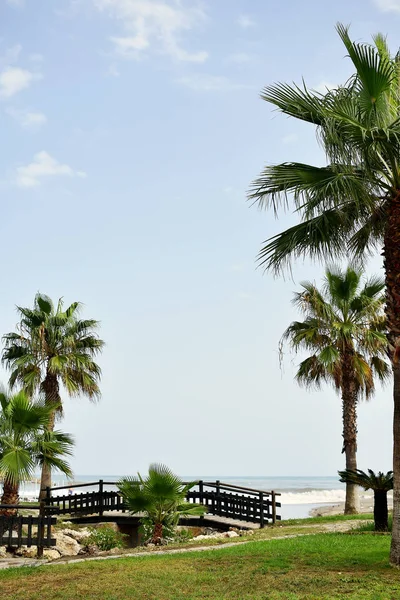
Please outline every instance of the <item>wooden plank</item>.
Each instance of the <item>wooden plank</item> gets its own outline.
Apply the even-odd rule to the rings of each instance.
[[[272,521],[274,525],[276,522],[276,504],[275,493],[273,490],[272,495]]]
[[[33,518],[31,514],[28,518],[28,530],[27,535],[28,542],[27,544],[29,548],[32,544],[32,530]]]

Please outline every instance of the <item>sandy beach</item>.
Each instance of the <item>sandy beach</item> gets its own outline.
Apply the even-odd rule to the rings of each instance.
[[[344,502],[335,504],[322,506],[315,508],[310,511],[310,516],[323,516],[332,515],[343,514],[344,510]],[[372,494],[363,493],[360,497],[360,512],[363,513],[373,512],[374,499]],[[388,496],[388,504],[389,510],[392,509],[392,496],[391,492]]]

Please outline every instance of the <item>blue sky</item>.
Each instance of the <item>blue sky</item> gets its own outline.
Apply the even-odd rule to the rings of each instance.
[[[15,305],[31,305],[36,291],[85,304],[84,316],[101,319],[106,348],[100,362],[103,369],[102,400],[96,407],[83,400],[67,400],[63,428],[75,434],[77,443],[73,466],[76,473],[127,473],[146,468],[150,461],[164,461],[181,474],[279,475],[284,474],[333,474],[342,466],[340,401],[331,390],[311,393],[299,389],[292,380],[296,360],[286,359],[284,372],[280,372],[277,347],[281,333],[297,315],[289,302],[301,279],[319,279],[322,267],[300,262],[293,267],[293,279],[277,279],[256,269],[255,257],[262,241],[294,221],[290,212],[277,220],[246,203],[246,191],[264,164],[290,160],[323,164],[324,159],[311,127],[280,116],[258,97],[262,87],[277,81],[302,81],[319,90],[344,81],[352,71],[334,27],[337,21],[351,24],[351,37],[368,41],[377,30],[387,34],[394,52],[400,20],[400,0],[311,1],[231,0],[200,2],[193,0],[0,0],[0,118],[3,142],[0,147],[0,191],[2,198],[2,293],[0,297],[0,333],[15,329]],[[359,461],[361,468],[390,469],[391,452],[391,400],[389,388],[359,410]],[[369,264],[371,273],[380,269],[378,257]]]

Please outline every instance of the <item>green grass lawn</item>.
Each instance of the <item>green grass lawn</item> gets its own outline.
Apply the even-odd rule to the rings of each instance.
[[[395,600],[400,599],[400,572],[388,565],[390,536],[331,534],[317,534],[302,537],[252,542],[212,551],[174,555],[148,556],[26,569],[16,569],[0,572],[0,597],[12,600],[65,600],[84,599],[125,600],[131,598],[139,600],[189,600],[194,599],[231,600],[320,600],[324,599]]]

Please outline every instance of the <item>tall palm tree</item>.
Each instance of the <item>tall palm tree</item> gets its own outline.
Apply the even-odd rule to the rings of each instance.
[[[390,376],[390,367],[385,361],[387,342],[385,331],[383,281],[376,277],[368,280],[361,286],[362,271],[349,266],[344,273],[338,268],[327,268],[322,292],[313,283],[307,282],[302,283],[302,291],[295,294],[294,303],[306,318],[302,321],[295,321],[286,330],[283,336],[283,341],[287,340],[295,350],[302,350],[312,353],[299,364],[296,377],[299,384],[318,387],[325,382],[332,383],[342,397],[343,433],[343,452],[346,458],[346,469],[357,470],[356,454],[357,450],[357,400],[363,396],[369,399],[374,391],[374,374],[383,382]],[[357,486],[350,481],[346,485],[345,515],[358,513],[358,501]]]
[[[203,516],[206,507],[196,504],[192,504],[186,501],[186,495],[190,488],[194,486],[196,482],[185,484],[167,467],[161,464],[151,464],[148,475],[145,479],[138,473],[138,477],[129,477],[121,479],[117,485],[131,513],[144,513],[152,522],[154,526],[152,538],[152,543],[159,544],[163,537],[163,527],[167,525],[173,527],[178,524],[180,516],[193,515]]]
[[[282,113],[312,124],[325,150],[327,165],[321,167],[292,162],[267,167],[253,185],[250,196],[263,207],[272,208],[275,212],[292,202],[301,222],[268,240],[260,252],[260,261],[267,267],[278,271],[294,257],[308,256],[325,260],[333,255],[363,257],[375,248],[381,249],[384,259],[389,352],[394,378],[394,502],[393,533],[390,559],[393,564],[400,565],[400,242],[400,55],[391,56],[385,38],[381,35],[374,36],[374,45],[352,43],[347,28],[339,24],[337,28],[355,70],[354,75],[344,84],[323,94],[301,85],[276,84],[263,89],[262,98],[277,107]]]
[[[34,474],[35,468],[45,465],[51,470],[58,469],[66,475],[71,476],[72,472],[64,457],[72,454],[73,441],[71,436],[60,431],[49,431],[47,427],[52,415],[52,410],[42,402],[34,402],[23,390],[13,395],[9,395],[5,392],[0,392],[0,477],[3,482],[3,492],[0,500],[0,504],[11,505],[18,504],[20,483],[30,479]],[[16,514],[16,509],[2,509],[0,513],[6,516]]]
[[[20,319],[16,332],[7,333],[3,338],[4,346],[2,361],[11,372],[9,384],[12,389],[19,384],[30,397],[39,392],[44,394],[46,405],[52,409],[47,429],[53,432],[56,414],[62,412],[62,404],[60,390],[60,383],[69,396],[84,395],[95,401],[100,395],[99,383],[102,371],[93,358],[102,350],[104,343],[98,336],[96,332],[100,322],[93,320],[82,320],[78,318],[81,304],[77,301],[64,310],[61,298],[56,307],[49,297],[39,293],[35,297],[33,309],[17,307]],[[41,479],[41,498],[44,497],[46,487],[51,487],[51,472],[47,465],[43,464]]]
[[[375,531],[388,531],[388,513],[387,492],[393,489],[393,472],[389,471],[385,475],[382,471],[375,474],[370,468],[367,475],[364,471],[358,470],[351,470],[339,471],[340,481],[353,484],[361,487],[365,490],[373,489],[374,493],[374,525]]]

